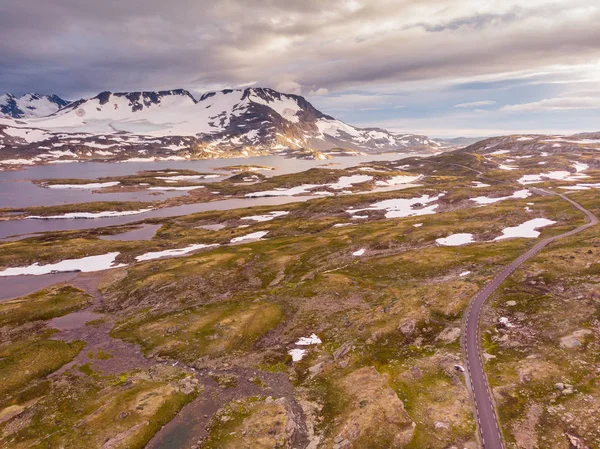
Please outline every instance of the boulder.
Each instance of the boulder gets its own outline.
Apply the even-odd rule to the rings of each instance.
[[[353,344],[350,342],[345,342],[333,353],[333,357],[336,362],[346,356],[353,348]]]
[[[398,329],[405,337],[409,337],[414,333],[416,326],[416,320],[412,318],[406,318],[399,324]]]

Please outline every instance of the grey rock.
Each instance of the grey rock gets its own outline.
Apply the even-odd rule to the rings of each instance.
[[[337,361],[342,358],[346,356],[353,348],[353,344],[350,342],[346,342],[340,346],[333,354],[334,361]]]
[[[324,371],[325,366],[325,362],[320,362],[308,368],[309,373],[311,378],[320,374]]]
[[[404,336],[408,337],[412,335],[415,330],[416,326],[416,320],[412,318],[406,318],[399,324],[398,329]]]

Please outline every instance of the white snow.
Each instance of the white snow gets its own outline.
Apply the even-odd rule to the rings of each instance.
[[[243,217],[240,219],[245,220],[251,220],[261,222],[269,221],[282,216],[289,214],[289,212],[287,211],[273,211],[267,214],[263,215],[262,215]]]
[[[399,176],[394,176],[384,181],[380,180],[375,182],[377,186],[392,186],[411,183],[418,180],[422,178],[422,175],[414,176],[409,176],[397,175]]]
[[[101,144],[93,142],[85,142],[84,145],[89,147],[96,148],[102,150],[115,146],[115,144]],[[109,155],[113,154],[112,152],[102,151],[96,151],[94,152],[100,155]]]
[[[55,112],[59,109],[59,105],[53,102],[46,96],[39,96],[28,93],[18,97],[12,96],[8,94],[0,95],[0,104],[4,103],[11,97],[15,101],[17,106],[23,113],[24,118],[38,117],[47,116]]]
[[[512,327],[515,326],[511,323],[510,322],[508,318],[504,317],[500,317],[499,319],[499,323],[507,327]]]
[[[183,186],[179,187],[173,186],[156,186],[152,187],[149,187],[148,190],[159,191],[189,191],[204,188],[204,186]]]
[[[172,257],[184,255],[188,253],[202,249],[215,247],[220,245],[214,244],[193,244],[183,248],[166,250],[146,253],[136,257],[136,261],[144,261],[156,259],[166,257]]]
[[[340,177],[336,183],[322,185],[321,187],[329,187],[338,190],[347,188],[353,186],[351,185],[369,181],[373,179],[373,177],[368,175],[352,175],[350,176],[344,176]]]
[[[49,274],[53,272],[68,272],[78,270],[82,272],[92,272],[127,266],[124,264],[119,264],[115,265],[115,259],[121,253],[117,252],[113,252],[102,255],[90,256],[78,259],[67,259],[53,264],[41,265],[38,263],[24,267],[16,267],[8,268],[0,272],[0,276],[38,275]]]
[[[399,218],[429,214],[433,214],[438,206],[437,204],[430,205],[419,209],[413,209],[413,206],[420,204],[424,205],[438,200],[443,194],[432,197],[425,195],[418,197],[406,199],[390,199],[377,202],[366,208],[358,209],[350,209],[345,212],[349,213],[354,218],[368,218],[368,216],[353,215],[361,212],[375,210],[386,210],[385,218]]]
[[[249,197],[259,197],[290,196],[302,194],[321,195],[325,195],[329,196],[334,194],[327,191],[316,191],[313,189],[322,188],[331,188],[335,190],[342,190],[352,186],[352,185],[361,183],[372,180],[374,177],[367,175],[353,175],[349,176],[343,176],[339,178],[337,182],[326,184],[304,184],[299,186],[288,188],[276,188],[272,190],[266,191],[249,193],[244,196]]]
[[[508,150],[499,150],[489,153],[491,155],[500,155],[510,153],[510,151]]]
[[[103,188],[112,187],[120,184],[120,182],[117,181],[113,182],[96,183],[78,184],[51,184],[46,187],[53,189],[99,189]]]
[[[510,171],[513,170],[517,170],[518,168],[519,167],[510,166],[503,164],[499,164],[498,168],[502,170]]]
[[[62,215],[46,216],[28,216],[27,219],[87,219],[106,218],[124,216],[135,215],[140,214],[151,211],[153,208],[149,208],[145,209],[126,211],[107,211],[94,213],[86,212],[77,212],[67,213]]]
[[[505,200],[510,199],[519,199],[526,198],[531,196],[531,192],[526,189],[517,191],[510,196],[503,197],[491,198],[483,196],[479,197],[472,198],[470,199],[478,204],[491,204],[496,202]]]
[[[417,223],[412,225],[414,226],[412,227],[419,228],[423,226],[423,223]]]
[[[306,349],[295,348],[290,350],[289,349],[288,354],[292,356],[292,361],[297,362],[301,360],[302,360],[306,353]]]
[[[61,157],[63,156],[75,158],[77,155],[70,150],[50,150],[48,156],[49,157]]]
[[[266,101],[254,94],[250,96],[250,100],[255,103],[266,105],[274,110],[285,119],[293,123],[298,123],[301,119],[296,115],[301,109],[295,99],[284,94],[278,99],[273,98],[271,101]]]
[[[572,166],[575,168],[576,172],[581,172],[587,170],[589,167],[589,165],[585,163],[577,162]]]
[[[260,239],[268,234],[269,231],[259,231],[253,233],[242,236],[236,237],[231,240],[230,243],[236,243],[247,240],[256,240]]]
[[[315,334],[314,333],[307,337],[302,337],[294,344],[303,346],[308,345],[321,344],[322,342],[320,338]]]
[[[352,253],[353,256],[362,256],[366,251],[365,249],[361,249]]]
[[[5,134],[23,139],[28,143],[32,143],[41,141],[46,140],[52,136],[52,135],[42,130],[38,129],[8,127],[4,129]]]
[[[34,161],[27,159],[9,159],[5,160],[0,160],[0,164],[13,165],[31,165],[35,162]]]
[[[463,277],[468,275],[472,272],[468,271],[466,271],[461,273],[460,272],[459,277]]]
[[[481,188],[488,187],[491,185],[487,184],[477,181],[472,181],[474,189],[475,188]]]
[[[311,184],[305,184],[300,186],[292,187],[287,189],[283,188],[277,188],[273,190],[267,191],[249,193],[244,196],[251,198],[256,197],[264,197],[287,196],[291,196],[310,193],[313,194],[317,194],[317,192],[309,192],[310,190],[318,187],[322,187],[321,185]],[[327,194],[331,194],[328,191]]]
[[[566,171],[553,171],[551,172],[532,175],[524,175],[517,181],[521,184],[525,185],[529,184],[533,184],[542,182],[547,179],[565,181],[576,181],[582,179],[590,177],[583,174],[574,174],[570,172]]]
[[[459,246],[470,243],[474,242],[472,234],[468,233],[460,233],[454,234],[448,236],[448,237],[436,239],[436,243],[443,246]]]
[[[193,180],[213,178],[218,178],[222,176],[220,175],[214,174],[209,174],[205,175],[189,175],[167,176],[160,176],[155,178],[158,179],[163,180],[182,181]]]
[[[570,190],[589,190],[592,188],[600,188],[600,183],[581,183],[583,184],[578,184],[574,186],[566,186],[560,187],[561,189]]]
[[[543,218],[537,218],[533,219],[514,227],[510,227],[503,229],[503,235],[495,238],[494,240],[500,240],[510,238],[515,238],[519,237],[526,238],[536,238],[541,234],[536,229],[551,225],[557,222]]]

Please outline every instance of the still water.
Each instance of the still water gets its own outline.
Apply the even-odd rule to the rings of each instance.
[[[215,159],[192,161],[171,161],[116,163],[86,162],[29,167],[20,171],[0,172],[0,208],[15,208],[39,206],[46,206],[97,201],[161,201],[168,198],[188,194],[182,191],[164,192],[159,197],[147,191],[114,193],[93,193],[87,190],[69,189],[50,189],[39,187],[31,182],[38,179],[76,178],[93,180],[102,177],[131,175],[146,170],[185,169],[208,173],[218,173],[218,169],[233,165],[261,165],[275,167],[275,170],[261,172],[267,176],[272,176],[300,172],[315,167],[330,166],[334,168],[345,168],[357,165],[363,162],[381,160],[387,161],[401,159],[412,155],[398,154],[377,155],[348,157],[338,157],[328,160],[307,160],[289,159],[278,156],[267,156],[227,159]],[[218,181],[223,178],[202,180],[202,182]]]
[[[157,200],[155,196],[149,197],[147,192],[137,192],[106,194],[97,194],[87,191],[55,189],[47,189],[36,186],[30,182],[36,179],[80,177],[86,179],[95,179],[100,177],[132,174],[144,170],[162,170],[170,168],[190,169],[202,172],[211,172],[216,169],[231,165],[262,165],[276,167],[276,170],[263,172],[269,176],[293,173],[307,170],[314,167],[325,166],[344,168],[355,166],[363,162],[376,161],[393,161],[411,156],[403,154],[375,155],[351,157],[339,157],[324,161],[288,159],[277,156],[268,156],[243,158],[172,162],[120,163],[84,163],[62,164],[34,167],[15,172],[0,172],[0,208],[7,207],[17,208],[38,205],[51,205],[106,200]],[[159,209],[136,215],[93,219],[61,219],[0,221],[0,239],[14,236],[53,231],[87,229],[131,223],[147,219],[180,216],[198,212],[270,205],[279,205],[311,199],[311,195],[296,197],[270,197],[229,199],[205,203],[197,203]],[[177,195],[182,192],[165,192]],[[163,200],[166,196],[157,198]]]

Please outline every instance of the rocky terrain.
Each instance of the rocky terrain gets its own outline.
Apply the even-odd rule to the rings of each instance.
[[[84,271],[59,284],[35,288],[37,276],[30,276],[31,294],[0,301],[0,446],[20,447],[187,448],[478,448],[472,401],[461,369],[463,355],[460,343],[463,314],[475,293],[504,267],[543,237],[561,234],[584,223],[584,215],[561,199],[536,188],[565,193],[598,214],[600,181],[599,147],[595,135],[575,136],[510,136],[488,139],[460,150],[432,156],[363,164],[345,169],[322,167],[295,174],[267,176],[267,172],[246,167],[208,184],[204,173],[176,170],[90,180],[55,179],[39,181],[48,186],[70,183],[113,184],[102,188],[199,187],[185,201],[207,202],[220,197],[249,198],[280,195],[308,195],[313,199],[294,203],[154,218],[128,225],[92,229],[55,232],[0,243],[0,284],[24,271],[67,271],[75,265]],[[486,306],[481,342],[507,448],[596,448],[600,444],[594,412],[600,403],[598,375],[600,240],[596,227],[550,246],[509,278]],[[4,211],[6,220],[29,220],[28,216],[123,210],[163,206],[102,204]],[[118,237],[153,224],[145,240]]]
[[[433,153],[456,148],[456,144],[412,134],[399,134],[376,128],[356,128],[321,112],[301,96],[281,93],[268,88],[247,88],[206,93],[197,99],[183,89],[154,92],[101,93],[92,98],[78,100],[66,105],[59,99],[55,100],[60,109],[46,108],[34,111],[35,103],[30,100],[23,113],[12,96],[8,96],[0,116],[0,168],[8,169],[25,165],[80,161],[114,161],[181,160],[232,157],[271,154],[280,154],[290,157],[324,159],[334,155],[392,152],[418,152]]]

